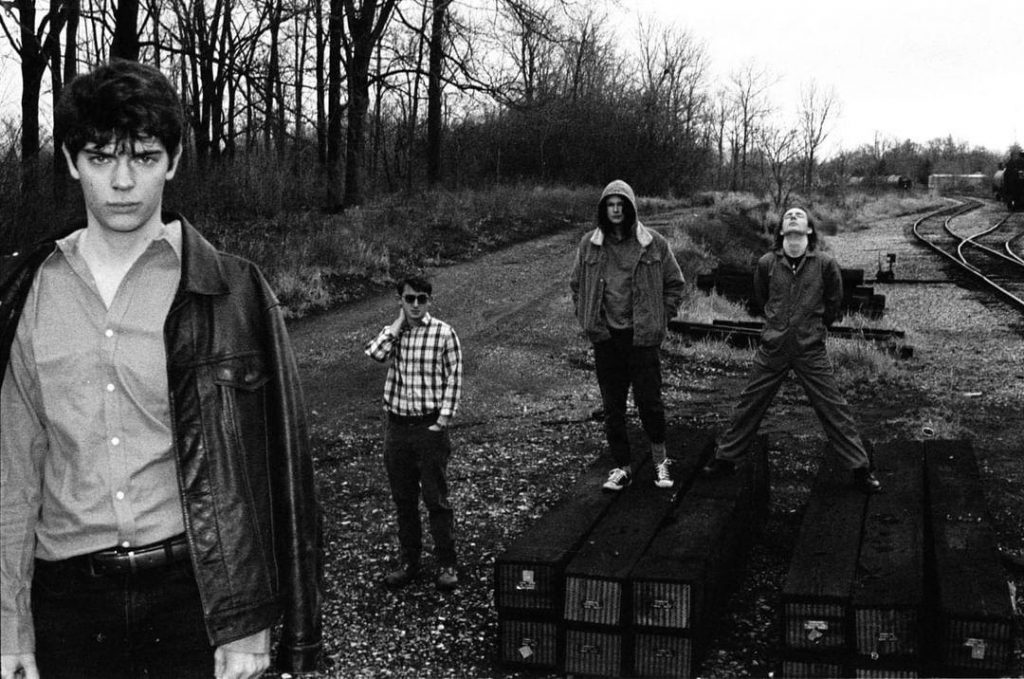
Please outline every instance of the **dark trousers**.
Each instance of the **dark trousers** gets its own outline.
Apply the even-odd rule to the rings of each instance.
[[[605,417],[604,424],[611,455],[618,466],[628,466],[631,459],[626,423],[627,398],[632,385],[633,396],[644,430],[651,442],[657,444],[665,442],[665,411],[661,393],[660,349],[656,346],[633,346],[633,331],[613,330],[611,340],[594,343],[596,373],[601,393]]]
[[[210,679],[214,671],[213,649],[207,638],[198,589],[189,562],[179,562],[128,575],[93,575],[82,561],[48,562],[37,560],[32,586],[32,607],[36,636],[36,655],[41,676],[48,679]]]
[[[419,506],[420,495],[428,511],[430,531],[434,542],[436,558],[441,566],[456,566],[456,556],[454,536],[454,513],[449,501],[446,471],[451,452],[450,438],[447,431],[430,431],[431,417],[419,422],[402,422],[389,419],[385,425],[384,452],[385,464],[397,513],[398,535],[403,560],[407,563],[419,563],[422,550],[422,531]]]
[[[768,408],[790,370],[796,374],[834,450],[849,468],[869,467],[869,458],[848,406],[838,387],[831,364],[824,349],[815,350],[787,359],[770,358],[760,348],[755,357],[749,380],[735,408],[730,426],[719,441],[716,457],[736,462],[741,458],[756,435],[760,424]]]

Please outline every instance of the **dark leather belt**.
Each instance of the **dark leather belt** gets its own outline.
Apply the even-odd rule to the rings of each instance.
[[[387,416],[389,421],[398,424],[432,424],[436,422],[440,414],[439,412],[435,412],[423,415],[415,416],[403,416],[388,412]]]
[[[71,558],[64,562],[70,565],[77,563],[96,576],[133,574],[138,572],[157,568],[186,560],[190,556],[186,537],[182,534],[164,541],[134,548],[113,548]]]

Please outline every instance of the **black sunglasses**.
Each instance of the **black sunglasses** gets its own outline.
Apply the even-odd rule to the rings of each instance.
[[[404,301],[409,304],[417,303],[420,305],[424,305],[430,300],[430,295],[423,293],[419,294],[405,294],[403,297]]]

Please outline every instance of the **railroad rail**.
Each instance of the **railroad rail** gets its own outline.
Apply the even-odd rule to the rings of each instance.
[[[1014,250],[1014,244],[1024,237],[1024,232],[1015,234],[1004,242],[1008,255],[977,240],[1009,225],[1015,229],[1022,228],[1014,222],[1010,222],[1009,217],[1002,219],[994,226],[969,236],[960,235],[951,226],[952,221],[981,207],[982,202],[972,199],[963,199],[920,218],[913,225],[912,230],[916,238],[1006,301],[1019,310],[1024,311],[1024,263]],[[941,229],[936,226],[941,223]]]

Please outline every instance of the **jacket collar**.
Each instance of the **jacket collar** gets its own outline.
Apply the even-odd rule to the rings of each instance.
[[[653,240],[653,236],[652,231],[638,221],[635,227],[635,235],[641,247],[645,248],[650,245]],[[605,232],[599,227],[594,230],[590,242],[596,246],[602,246],[605,238]]]
[[[174,213],[164,213],[162,218],[166,222],[178,219],[182,225],[182,265],[181,288],[185,292],[208,295],[228,294],[229,288],[222,267],[220,253],[181,215]]]

